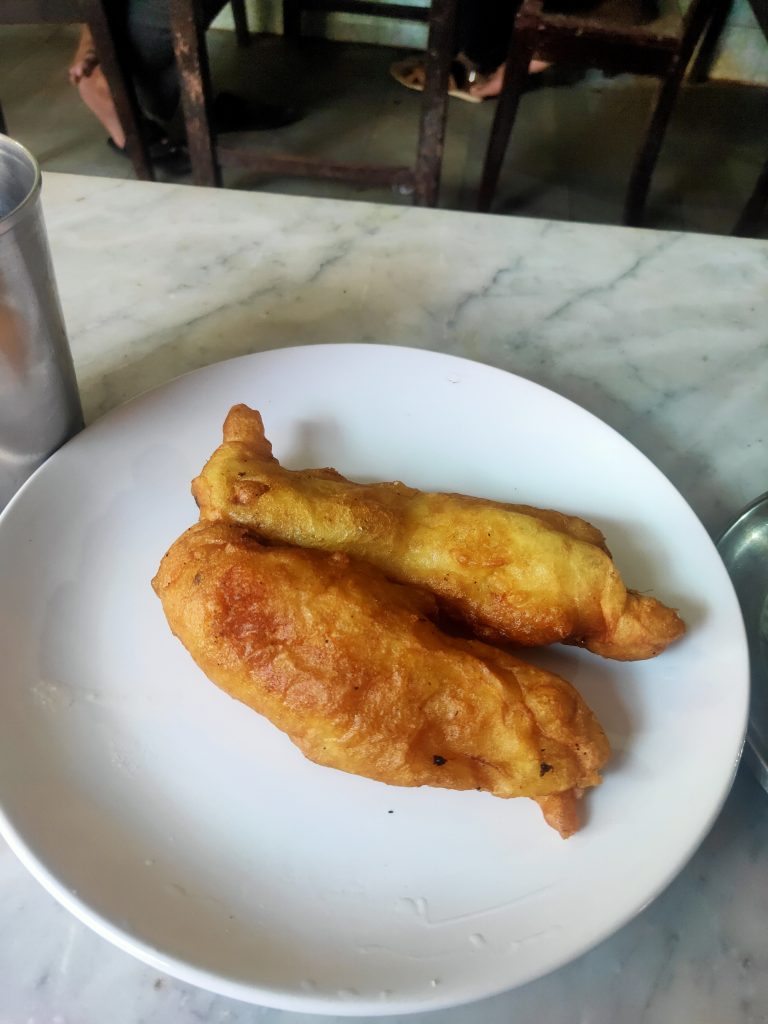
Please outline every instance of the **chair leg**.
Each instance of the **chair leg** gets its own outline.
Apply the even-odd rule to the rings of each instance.
[[[664,136],[675,102],[682,78],[682,71],[675,67],[665,78],[660,85],[656,104],[643,142],[637,155],[630,178],[625,204],[624,217],[624,224],[628,226],[640,226],[643,222],[646,202],[652,176],[660,151]]]
[[[688,12],[686,28],[678,52],[673,59],[670,67],[660,86],[656,104],[652,112],[648,129],[635,161],[631,175],[625,204],[624,223],[629,226],[638,226],[642,224],[647,197],[653,172],[660,152],[664,137],[685,72],[696,45],[710,18],[713,6],[712,0],[695,0]]]
[[[745,237],[756,236],[759,218],[768,205],[768,160],[763,167],[753,192],[743,210],[733,230],[734,235]]]
[[[434,207],[438,201],[444,144],[448,97],[448,82],[454,39],[457,0],[432,0],[429,18],[429,32],[426,57],[425,84],[422,102],[414,180],[414,201],[416,205]]]
[[[152,181],[155,177],[145,137],[141,127],[141,116],[131,74],[122,47],[116,46],[115,41],[119,37],[111,25],[101,0],[94,0],[84,5],[84,13],[93,36],[95,47],[101,67],[113,98],[117,114],[126,138],[126,150],[138,179]]]
[[[702,83],[707,82],[724,27],[733,8],[733,0],[726,0],[717,7],[711,17],[697,54],[693,62],[689,75],[689,81],[696,83]]]
[[[231,4],[237,43],[240,47],[245,47],[249,45],[250,41],[250,35],[245,0],[231,0]]]
[[[489,211],[494,198],[504,158],[519,106],[520,99],[526,83],[530,61],[533,55],[533,49],[527,33],[514,32],[506,66],[502,88],[498,101],[485,158],[478,198],[477,208],[481,213]]]
[[[8,134],[7,124],[6,122],[2,105],[0,105],[0,134]]]
[[[301,0],[283,0],[282,6],[283,20],[283,35],[287,38],[297,38],[301,36],[302,11],[302,5]]]
[[[211,88],[204,25],[198,0],[170,0],[170,14],[174,51],[179,74],[182,103],[194,185],[219,186],[221,182],[220,170],[215,155],[215,145],[211,127]]]

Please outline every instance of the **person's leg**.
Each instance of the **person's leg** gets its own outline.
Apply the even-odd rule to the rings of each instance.
[[[178,112],[180,95],[171,31],[168,0],[127,0],[125,15],[126,25],[132,56],[132,66],[141,104],[147,116],[167,129],[171,128]]]
[[[464,54],[469,61],[477,66],[480,76],[478,81],[470,85],[471,94],[480,98],[488,98],[500,95],[504,77],[506,57],[519,5],[515,0],[460,0],[459,6],[460,12],[458,27],[462,34],[457,51]],[[536,74],[548,68],[547,62],[533,58],[529,65],[529,74]]]
[[[480,81],[470,86],[471,95],[481,98],[490,98],[498,96],[501,91],[505,75],[506,65],[502,64]],[[529,61],[528,75],[536,75],[552,67],[549,62],[534,58]]]
[[[108,83],[100,67],[92,36],[88,28],[84,26],[69,71],[70,81],[77,87],[81,98],[108,133],[108,142],[112,148],[126,155],[126,136],[120,121]],[[188,158],[182,150],[170,143],[158,125],[148,120],[144,126],[149,142],[150,159],[180,175],[188,172]]]
[[[451,68],[455,89],[451,94],[478,102],[483,99],[495,97],[500,94],[504,78],[506,56],[520,0],[458,0],[454,49],[456,57]],[[409,58],[391,65],[391,72],[396,79],[410,88],[420,90],[424,87],[424,61],[417,58]],[[529,74],[536,74],[548,68],[548,63],[534,58],[530,61]]]
[[[459,0],[457,11],[456,52],[462,54],[477,67],[478,71],[483,75],[490,74],[504,64],[515,19],[519,4],[513,0]]]
[[[180,101],[180,85],[173,46],[169,0],[127,0],[127,28],[134,58],[134,73],[141,103],[149,117],[162,125],[172,140],[178,142],[184,139],[183,117]],[[277,128],[296,120],[298,114],[290,109],[242,99],[223,92],[214,99],[213,121],[218,131],[253,130]],[[204,24],[208,26],[220,7],[218,0],[202,0],[202,13]]]
[[[77,87],[81,98],[103,126],[115,145],[122,149],[125,145],[125,134],[119,120],[108,84],[98,64],[98,60],[90,30],[85,25],[81,30],[79,41],[68,72],[70,82]]]
[[[122,150],[125,146],[126,138],[118,117],[109,87],[100,67],[97,66],[87,77],[82,77],[77,85],[78,90],[81,98],[100,122],[116,147]]]
[[[90,75],[98,63],[93,36],[88,26],[82,25],[77,47],[68,71],[68,76],[71,84],[78,85],[82,78]]]

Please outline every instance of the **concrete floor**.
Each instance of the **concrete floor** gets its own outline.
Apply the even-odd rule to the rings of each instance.
[[[306,40],[294,45],[276,36],[257,37],[247,50],[238,50],[232,33],[214,30],[208,34],[212,69],[216,87],[301,108],[304,117],[293,126],[253,136],[265,148],[348,160],[410,163],[414,152],[420,97],[392,81],[387,68],[401,53],[381,47]],[[494,212],[614,224],[620,223],[624,191],[635,149],[642,135],[655,88],[654,81],[623,76],[608,80],[593,71],[578,85],[537,90],[524,97],[497,196]],[[646,223],[651,227],[729,233],[768,153],[768,89],[723,83],[687,87],[681,96],[654,178]],[[67,82],[66,71],[77,35],[75,27],[0,27],[0,96],[11,133],[35,152],[44,169],[130,178],[130,164],[107,147],[103,133]],[[451,99],[441,207],[472,210],[494,107],[492,100],[478,106]],[[225,183],[230,187],[401,203],[411,200],[388,189],[360,189],[341,184],[303,179],[259,179],[229,172]]]

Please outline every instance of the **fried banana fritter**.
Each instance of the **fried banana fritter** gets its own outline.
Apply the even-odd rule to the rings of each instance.
[[[230,411],[224,426],[224,440],[192,485],[203,521],[221,520],[245,526],[269,540],[328,551],[340,551],[368,561],[394,580],[423,587],[435,594],[443,611],[467,624],[474,634],[489,641],[535,646],[559,642],[580,645],[597,654],[622,661],[654,657],[684,633],[685,626],[675,611],[653,598],[627,590],[599,531],[584,520],[554,511],[501,503],[457,494],[425,493],[398,482],[362,485],[347,480],[333,469],[285,470],[273,456],[259,413],[241,404]]]
[[[598,784],[610,747],[601,727],[578,693],[564,680],[483,643],[449,636],[434,625],[437,604],[429,593],[389,581],[378,569],[343,554],[263,544],[247,531],[234,525],[201,523],[188,530],[168,551],[153,582],[170,626],[206,675],[223,690],[263,715],[286,734],[311,761],[397,786],[432,786],[460,790],[481,789],[499,797],[530,797],[538,801],[548,822],[566,837],[578,828],[578,798],[584,789]]]

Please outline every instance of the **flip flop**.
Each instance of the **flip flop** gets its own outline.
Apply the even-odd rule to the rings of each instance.
[[[484,79],[475,67],[459,56],[451,62],[449,74],[448,95],[477,105],[484,100],[469,93],[469,86]],[[396,62],[390,66],[390,73],[394,79],[407,88],[414,91],[423,92],[426,78],[425,58],[412,56]]]

